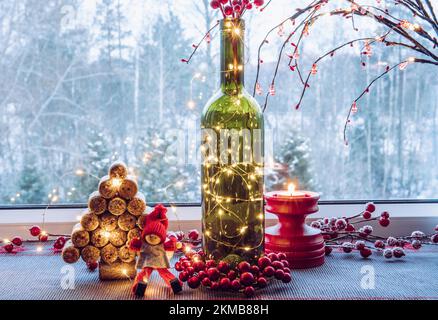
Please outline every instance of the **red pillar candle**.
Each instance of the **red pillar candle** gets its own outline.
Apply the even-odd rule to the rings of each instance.
[[[319,194],[314,192],[306,191],[296,191],[290,187],[288,191],[280,191],[267,193],[265,196],[266,204],[266,211],[274,214],[278,216],[279,222],[277,225],[266,229],[265,236],[265,248],[274,252],[284,252],[286,255],[291,268],[297,269],[317,267],[324,264],[325,250],[324,240],[320,230],[311,227],[305,224],[305,219],[307,215],[314,213],[318,211],[318,206]]]

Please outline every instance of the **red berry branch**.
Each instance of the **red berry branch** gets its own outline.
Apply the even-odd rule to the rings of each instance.
[[[350,122],[350,116],[358,110],[357,103],[377,80],[386,75],[397,67],[401,70],[405,69],[408,64],[415,63],[430,64],[438,67],[438,57],[433,51],[437,47],[438,23],[434,8],[430,0],[396,0],[387,4],[392,7],[401,6],[408,9],[413,18],[419,18],[424,22],[424,26],[394,16],[389,9],[370,5],[360,5],[360,1],[348,0],[337,1],[347,3],[347,8],[324,11],[323,9],[331,0],[312,1],[305,9],[299,9],[287,19],[278,24],[267,33],[258,50],[258,63],[253,95],[262,94],[262,87],[259,82],[261,65],[264,61],[261,57],[261,49],[269,43],[268,38],[276,29],[282,37],[285,23],[289,21],[295,26],[297,18],[301,20],[282,44],[274,71],[265,100],[263,111],[267,108],[269,96],[275,94],[275,82],[286,44],[290,42],[294,51],[287,55],[289,59],[288,67],[292,71],[296,71],[303,88],[299,101],[294,108],[299,109],[306,91],[310,87],[309,82],[310,76],[317,73],[318,67],[317,63],[328,56],[332,57],[339,50],[356,42],[364,42],[364,49],[360,52],[362,66],[367,65],[362,59],[363,56],[372,57],[372,49],[371,44],[381,43],[388,47],[402,47],[416,55],[407,58],[392,67],[388,66],[384,72],[373,79],[351,105],[345,122],[344,141],[348,144],[346,135],[347,127]],[[315,60],[310,69],[306,80],[303,79],[298,62],[300,46],[304,38],[310,34],[310,27],[322,18],[339,16],[352,21],[353,30],[357,31],[354,21],[354,17],[369,18],[389,29],[383,36],[375,36],[352,40],[338,46]],[[395,35],[403,40],[397,41],[389,39],[390,33]],[[299,33],[297,43],[291,42],[292,38]],[[435,32],[435,36],[431,36],[431,32]]]
[[[438,245],[438,225],[434,228],[434,233],[427,235],[421,231],[414,231],[410,236],[398,237],[382,237],[373,234],[374,230],[372,226],[368,225],[360,226],[361,224],[373,221],[378,221],[379,225],[386,228],[390,223],[390,214],[386,211],[382,212],[379,216],[372,217],[377,207],[372,203],[367,203],[363,211],[355,215],[349,217],[335,218],[337,217],[320,219],[311,223],[312,227],[320,229],[324,237],[326,244],[326,254],[328,255],[336,248],[345,253],[350,253],[355,250],[359,252],[362,257],[367,258],[372,255],[373,251],[380,253],[386,258],[400,258],[404,256],[405,252],[404,248],[420,249],[424,245]]]

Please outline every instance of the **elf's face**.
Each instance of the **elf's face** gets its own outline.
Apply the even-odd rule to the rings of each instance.
[[[154,234],[150,234],[145,236],[145,240],[148,244],[153,245],[157,245],[161,243],[161,240],[159,236],[158,238],[158,236]]]

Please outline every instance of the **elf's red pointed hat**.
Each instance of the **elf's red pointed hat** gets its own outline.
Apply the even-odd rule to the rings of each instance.
[[[154,234],[160,238],[162,243],[166,240],[168,226],[167,209],[161,204],[156,206],[152,212],[147,215],[142,235],[143,238],[148,235]]]

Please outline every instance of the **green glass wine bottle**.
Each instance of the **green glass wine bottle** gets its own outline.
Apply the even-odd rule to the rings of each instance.
[[[221,68],[220,79],[220,89],[210,100],[204,108],[201,121],[202,137],[202,199],[203,247],[208,257],[213,259],[238,260],[254,260],[264,253],[264,203],[263,199],[264,139],[264,125],[263,114],[257,102],[244,88],[244,32],[245,28],[244,21],[239,19],[223,19],[220,25],[221,42],[220,47]]]

